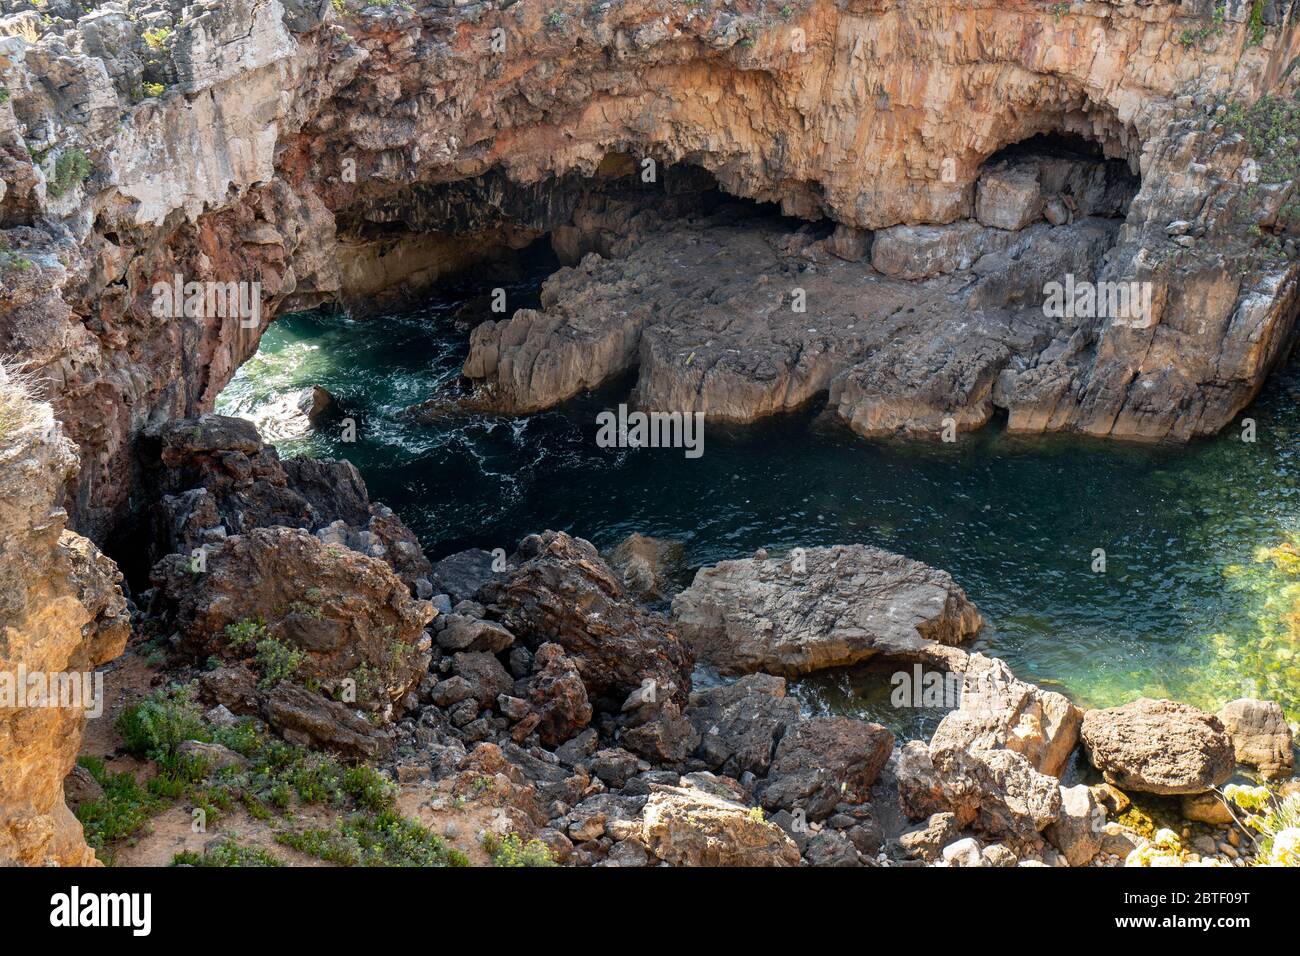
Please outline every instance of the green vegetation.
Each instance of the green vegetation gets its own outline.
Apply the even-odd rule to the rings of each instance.
[[[284,864],[262,848],[244,847],[232,840],[223,840],[213,846],[207,847],[201,854],[191,851],[186,851],[176,854],[172,862],[173,866],[185,865],[203,867],[278,867]]]
[[[0,274],[11,272],[15,273],[24,272],[34,267],[34,263],[29,258],[19,253],[12,251],[6,238],[0,234]],[[0,401],[4,401],[1,396]]]
[[[1293,867],[1300,867],[1300,793],[1294,792],[1284,797],[1266,787],[1248,787],[1229,785],[1222,792],[1226,800],[1246,813],[1244,825],[1258,835],[1257,839],[1252,836],[1259,853],[1253,865]]]
[[[85,181],[91,173],[93,168],[90,160],[82,150],[73,148],[61,151],[56,158],[52,175],[47,184],[48,192],[55,198],[60,198],[71,189]]]
[[[146,29],[142,35],[143,40],[150,50],[157,52],[161,52],[166,46],[168,41],[172,35],[172,30],[168,27],[157,27]]]
[[[282,843],[327,860],[355,865],[469,865],[467,860],[422,826],[401,816],[395,808],[397,787],[386,775],[366,764],[346,766],[332,756],[287,743],[248,719],[227,727],[215,727],[204,721],[191,684],[165,688],[125,710],[118,724],[128,751],[158,764],[158,773],[142,786],[132,773],[109,774],[100,760],[87,757],[81,761],[103,787],[106,795],[77,809],[89,842],[111,862],[113,845],[137,833],[150,818],[181,799],[202,812],[209,827],[240,806],[254,819],[291,826],[295,807],[312,805],[337,809],[349,815],[334,828],[296,833],[287,828],[276,836]],[[270,865],[258,855],[264,851],[244,850],[231,844],[203,854],[182,854],[176,862],[207,866]],[[185,740],[220,744],[242,757],[244,762],[219,769],[210,768],[206,761],[179,752]],[[236,631],[247,636],[256,634],[256,625]]]
[[[509,833],[502,837],[489,833],[483,837],[484,850],[491,856],[494,867],[553,867],[557,865],[548,847],[540,841],[535,839],[524,843],[516,833]]]
[[[1180,43],[1186,48],[1197,46],[1203,47],[1206,42],[1223,34],[1226,14],[1226,3],[1220,3],[1215,6],[1210,23],[1194,28],[1186,28],[1180,36]]]
[[[1223,120],[1229,130],[1242,135],[1259,165],[1259,178],[1262,183],[1295,183],[1300,177],[1300,92],[1288,97],[1265,95],[1248,107],[1239,102],[1228,105]],[[1293,230],[1300,229],[1300,194],[1293,193],[1278,213],[1279,226]],[[1254,196],[1253,188],[1247,196]]]
[[[224,633],[232,649],[241,653],[252,652],[252,664],[260,676],[259,686],[263,689],[270,689],[280,682],[295,676],[303,663],[304,654],[299,648],[293,648],[271,636],[265,622],[259,618],[242,620],[226,626]]]
[[[340,821],[331,829],[313,829],[279,834],[276,839],[284,845],[324,860],[346,866],[469,866],[468,859],[426,828],[391,809],[376,812],[354,814]]]

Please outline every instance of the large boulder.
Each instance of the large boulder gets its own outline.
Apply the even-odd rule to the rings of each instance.
[[[1188,704],[1142,698],[1120,707],[1088,711],[1082,719],[1081,736],[1088,758],[1110,783],[1122,789],[1169,795],[1203,792],[1226,782],[1233,772],[1235,761],[1232,743],[1219,719]]]
[[[682,786],[654,786],[643,812],[641,841],[655,857],[672,865],[685,866],[797,866],[800,861],[798,847],[778,826],[765,820],[762,810],[744,805],[739,794],[708,774],[692,774],[682,780]]]
[[[745,675],[733,684],[693,691],[687,714],[701,739],[695,755],[711,769],[737,779],[747,771],[761,777],[767,774],[778,742],[801,718],[799,703],[786,695],[786,683],[783,678],[762,674]]]
[[[768,672],[790,677],[822,669],[859,663],[879,654],[906,659],[928,659],[935,645],[955,645],[975,635],[983,624],[981,614],[947,573],[901,556],[861,544],[808,549],[780,558],[730,560],[699,570],[692,585],[672,601],[672,621],[679,635],[690,644],[699,659],[726,673]]]
[[[387,563],[347,549],[329,547],[305,530],[275,527],[233,536],[209,547],[200,571],[186,555],[171,555],[159,562],[151,573],[163,619],[178,635],[178,648],[202,660],[213,654],[231,660],[265,658],[280,647],[297,658],[296,678],[309,679],[330,695],[355,689],[357,706],[384,712],[415,687],[429,667],[431,639],[424,628],[437,613],[429,602],[416,600]]]
[[[819,820],[829,816],[839,803],[861,803],[869,799],[870,790],[893,750],[894,735],[880,725],[841,717],[822,717],[798,723],[784,735],[777,746],[761,796],[763,806],[773,810],[803,811],[807,820]]]
[[[660,701],[672,700],[684,707],[690,691],[691,653],[664,621],[639,605],[590,543],[559,531],[525,537],[512,561],[513,569],[502,579],[490,581],[479,592],[490,617],[495,618],[530,649],[548,642],[559,644],[578,669],[592,701],[604,710],[618,710],[632,692],[644,689]]]
[[[534,660],[535,671],[529,686],[529,700],[539,719],[537,726],[539,737],[544,746],[553,748],[578,735],[591,722],[592,710],[585,688],[577,668],[559,644],[547,643],[538,648]]]
[[[1256,768],[1265,779],[1281,779],[1291,776],[1294,769],[1293,742],[1291,730],[1280,705],[1275,702],[1243,698],[1228,703],[1216,714],[1231,739],[1237,763]]]
[[[1005,230],[1020,230],[1038,218],[1043,210],[1042,190],[1036,165],[1029,163],[1002,163],[984,172],[977,183],[975,201],[975,216],[982,225]]]

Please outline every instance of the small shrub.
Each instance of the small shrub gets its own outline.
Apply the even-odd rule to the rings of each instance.
[[[93,168],[91,162],[85,153],[79,149],[68,149],[60,152],[55,160],[53,174],[47,184],[48,192],[55,198],[60,198],[71,189],[85,181],[89,176]]]
[[[261,848],[239,846],[234,840],[223,840],[207,848],[200,854],[189,850],[176,854],[172,862],[172,866],[183,865],[206,867],[278,867],[283,865],[280,860]]]
[[[484,839],[484,847],[491,857],[495,867],[553,867],[557,865],[548,847],[540,841],[535,839],[524,843],[516,833],[508,833],[502,838],[489,833]]]
[[[124,711],[118,721],[118,728],[129,751],[138,756],[153,760],[165,769],[178,770],[181,764],[178,748],[186,739],[209,740],[210,734],[202,719],[201,711],[193,697],[193,686],[181,685],[156,692],[148,698]]]

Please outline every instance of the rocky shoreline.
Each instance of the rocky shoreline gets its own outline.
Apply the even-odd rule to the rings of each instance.
[[[247,725],[299,747],[378,768],[409,806],[468,847],[514,839],[547,862],[568,865],[1092,866],[1247,862],[1250,858],[1225,803],[1215,793],[1243,766],[1278,784],[1293,772],[1291,731],[1276,704],[1242,699],[1215,716],[1175,702],[1139,700],[1123,707],[1082,712],[1064,696],[1018,680],[1000,660],[963,649],[983,623],[977,608],[945,573],[878,549],[844,546],[738,559],[702,569],[664,613],[664,594],[636,596],[628,585],[664,577],[656,561],[672,549],[641,537],[614,551],[617,570],[586,541],[553,531],[527,537],[506,559],[473,550],[429,564],[398,517],[369,499],[359,475],[347,462],[280,459],[245,420],[208,416],[168,423],[150,435],[144,467],[160,497],[152,512],[150,587],[135,598],[136,643],[162,651],[149,679],[159,690],[190,686],[201,718],[189,747],[216,768],[244,760],[200,729]],[[958,680],[959,696],[930,739],[901,741],[881,724],[835,716],[808,716],[788,693],[787,677],[876,658]],[[1186,835],[1173,838],[1130,811],[1149,794],[1182,798]],[[69,799],[81,807],[98,797],[81,770],[69,777]],[[695,688],[698,664],[743,677]],[[205,840],[224,848],[242,835],[234,824]],[[1082,766],[1100,780],[1075,783]]]

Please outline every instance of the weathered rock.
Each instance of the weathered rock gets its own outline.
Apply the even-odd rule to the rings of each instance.
[[[593,712],[580,674],[575,664],[558,644],[547,643],[538,648],[534,660],[537,669],[530,682],[529,699],[540,719],[537,731],[544,746],[554,747],[575,737],[590,723]]]
[[[986,170],[977,182],[975,197],[975,216],[982,225],[1005,230],[1021,230],[1041,215],[1043,204],[1042,190],[1036,165],[1031,163],[1005,163]]]
[[[842,717],[824,717],[798,723],[784,735],[778,745],[760,796],[764,807],[772,809],[802,810],[807,820],[825,819],[841,801],[852,804],[867,801],[871,788],[893,749],[894,736],[882,726]]]
[[[1101,832],[1106,822],[1104,809],[1097,803],[1090,789],[1085,785],[1080,784],[1072,787],[1061,787],[1061,812],[1058,818],[1046,828],[1045,835],[1050,843],[1063,854],[1070,866],[1086,866],[1101,849]]]
[[[944,864],[951,867],[976,868],[984,865],[979,844],[974,838],[967,837],[956,841],[944,847],[941,854]]]
[[[1037,772],[1060,777],[1077,743],[1082,714],[1069,700],[1059,693],[1045,691],[1015,677],[1003,661],[980,654],[973,654],[963,657],[952,655],[948,664],[964,673],[959,707],[945,715],[932,737],[931,748],[979,750],[1005,749],[1024,755]]]
[[[486,584],[499,578],[501,573],[493,570],[493,566],[497,559],[489,552],[479,549],[472,549],[446,557],[433,565],[432,582],[437,590],[449,595],[453,603],[473,599]]]
[[[954,814],[945,812],[932,814],[923,825],[903,833],[897,839],[899,847],[903,853],[909,857],[929,863],[934,862],[941,858],[943,849],[957,839],[961,829]]]
[[[515,559],[516,566],[503,580],[491,582],[481,590],[491,614],[530,649],[551,641],[561,646],[578,671],[592,701],[605,700],[606,709],[617,709],[631,692],[652,685],[657,698],[685,704],[690,688],[691,653],[661,619],[637,604],[588,541],[550,531],[523,539]]]
[[[103,788],[88,769],[78,764],[74,766],[63,782],[63,792],[65,801],[69,809],[75,813],[82,804],[96,801],[105,797]]]
[[[437,635],[437,642],[444,650],[452,652],[464,650],[497,654],[509,648],[514,639],[513,635],[498,624],[460,614],[447,615],[444,625]]]
[[[1088,758],[1109,782],[1122,789],[1164,794],[1200,793],[1227,781],[1235,766],[1231,741],[1217,718],[1187,704],[1142,698],[1120,707],[1085,712],[1080,734]]]
[[[761,811],[746,806],[720,787],[707,789],[699,784],[699,774],[679,787],[654,786],[644,810],[640,842],[658,859],[677,866],[797,866],[801,860],[798,848],[780,828],[764,819]]]
[[[1265,779],[1280,779],[1291,776],[1294,766],[1292,733],[1280,705],[1275,702],[1244,698],[1228,702],[1216,715],[1231,739],[1237,763],[1256,768]]]
[[[452,668],[456,676],[463,678],[468,683],[471,697],[482,707],[490,707],[496,700],[499,695],[511,693],[514,687],[514,681],[497,658],[491,653],[462,651],[455,654],[452,659]]]
[[[861,545],[812,548],[785,558],[731,560],[699,571],[692,586],[673,599],[673,626],[701,660],[728,674],[761,670],[791,677],[825,668],[858,663],[877,655],[925,661],[934,645],[955,645],[973,636],[983,624],[980,614],[949,575],[898,555]]]
[[[897,774],[900,801],[905,812],[915,820],[940,812],[953,812],[960,827],[972,826],[990,836],[1011,838],[1027,845],[1036,842],[1041,831],[1058,817],[1062,803],[1057,779],[1037,772],[1024,756],[1005,749],[971,752],[958,748],[932,750],[922,741],[910,741],[900,749]]]
[[[1234,823],[1234,817],[1220,796],[1212,791],[1196,794],[1185,794],[1180,799],[1180,808],[1183,816],[1188,820],[1204,823],[1215,826],[1227,826]]]
[[[98,706],[89,672],[121,653],[131,629],[116,567],[87,540],[63,528],[68,515],[56,505],[76,468],[75,451],[47,405],[34,401],[23,383],[0,364],[0,849],[0,865],[93,865],[96,857],[83,840],[82,828],[65,803],[65,781],[74,768],[86,716]],[[32,701],[30,678],[69,675],[63,687],[45,686],[38,700]],[[51,693],[62,706],[34,706]]]
[[[699,735],[700,741],[696,754],[711,769],[737,779],[746,772],[766,777],[777,743],[789,728],[800,720],[800,709],[797,701],[786,696],[785,679],[763,674],[745,675],[733,684],[693,692],[686,715]]]
[[[253,656],[268,639],[301,654],[295,676],[314,679],[325,692],[344,692],[344,680],[352,680],[358,705],[380,712],[402,700],[418,683],[428,667],[431,641],[424,629],[435,613],[429,602],[411,599],[408,589],[387,563],[346,549],[331,549],[305,530],[278,528],[261,528],[223,540],[207,549],[203,573],[193,573],[190,556],[172,555],[157,564],[152,575],[170,625],[181,634],[180,648],[202,659],[214,654],[233,659]]]

